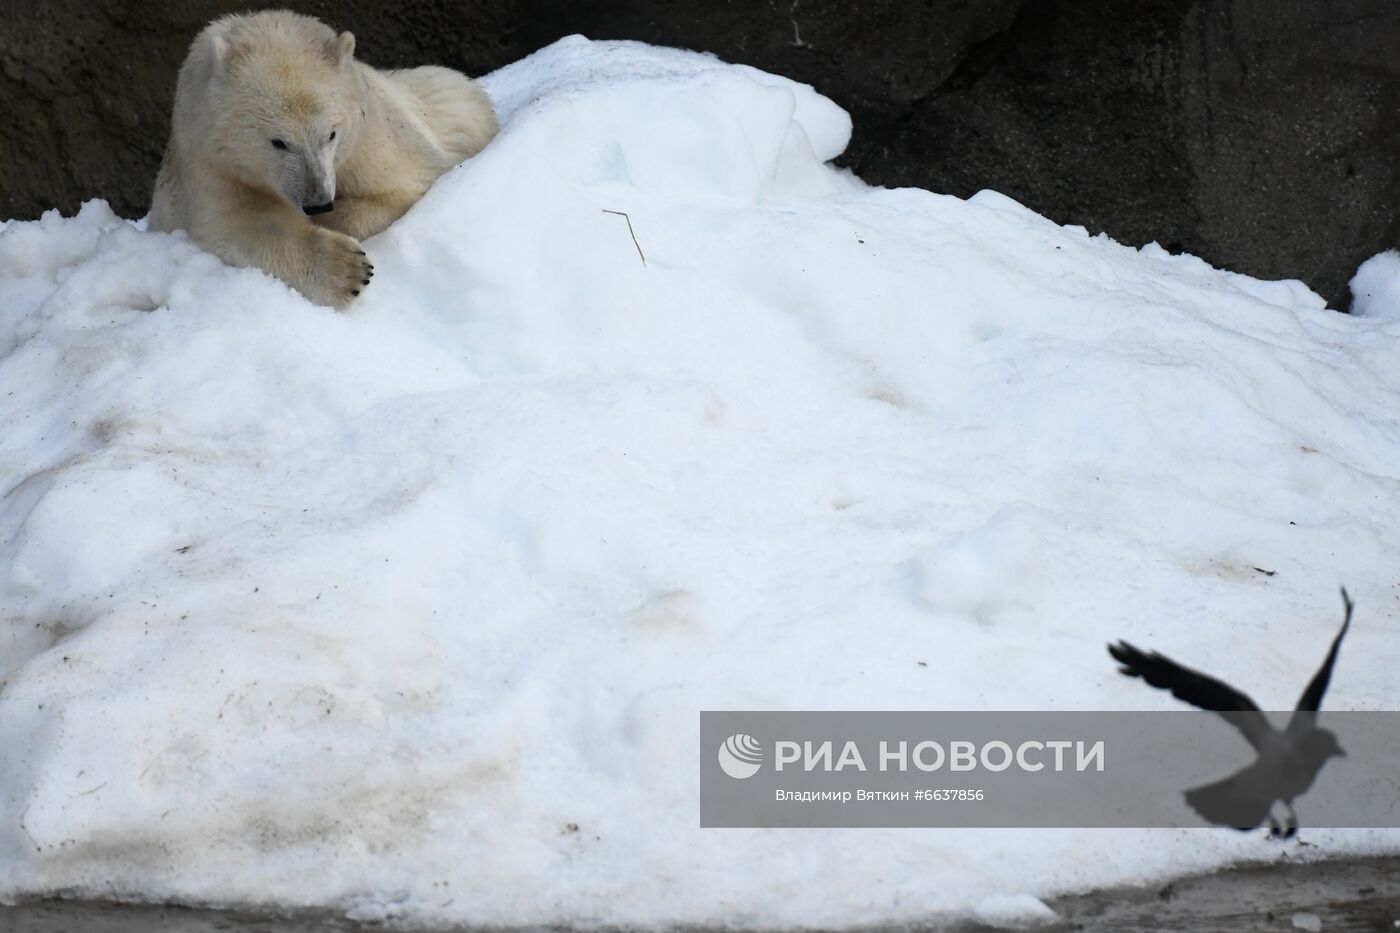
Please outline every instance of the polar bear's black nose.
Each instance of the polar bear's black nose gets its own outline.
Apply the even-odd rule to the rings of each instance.
[[[333,211],[334,206],[334,202],[327,202],[323,204],[314,206],[308,205],[303,208],[305,214],[313,216]]]

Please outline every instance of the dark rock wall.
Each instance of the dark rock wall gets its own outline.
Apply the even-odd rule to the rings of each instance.
[[[1077,223],[1135,245],[1152,241],[1261,278],[1301,277],[1338,307],[1346,307],[1346,281],[1361,259],[1397,244],[1400,64],[1400,4],[1390,0],[914,0],[431,0],[235,3],[218,0],[0,0],[0,217],[29,218],[52,206],[69,213],[86,198],[103,197],[128,216],[144,214],[164,142],[175,73],[193,34],[216,14],[273,5],[290,6],[357,33],[359,56],[380,66],[436,62],[480,75],[571,32],[697,48],[812,83],[853,113],[856,135],[843,161],[872,183],[918,186],[962,196],[993,187],[1062,223]]]

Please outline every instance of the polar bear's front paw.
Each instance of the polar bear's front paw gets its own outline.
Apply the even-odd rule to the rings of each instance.
[[[359,242],[351,237],[330,230],[318,229],[315,235],[315,252],[310,271],[313,281],[307,293],[312,300],[342,310],[368,286],[373,275],[373,266]]]

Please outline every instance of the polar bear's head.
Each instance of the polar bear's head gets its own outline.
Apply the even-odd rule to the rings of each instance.
[[[281,11],[226,17],[210,25],[195,43],[208,70],[202,151],[212,152],[222,171],[256,192],[282,198],[311,215],[332,210],[335,197],[337,154],[349,152],[363,122],[364,78],[353,59],[354,36],[347,32],[338,34],[314,18]]]

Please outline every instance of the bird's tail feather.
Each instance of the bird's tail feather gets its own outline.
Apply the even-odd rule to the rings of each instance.
[[[1232,827],[1245,832],[1256,827],[1268,816],[1272,800],[1250,792],[1243,782],[1235,775],[1210,784],[1187,790],[1184,796],[1189,806],[1204,819],[1213,824]]]

